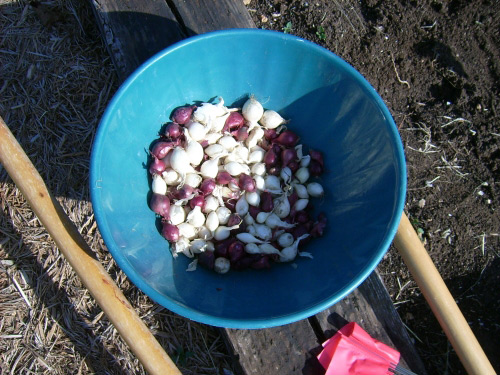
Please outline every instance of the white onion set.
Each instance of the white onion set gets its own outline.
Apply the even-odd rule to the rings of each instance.
[[[298,255],[312,257],[310,253],[300,252],[299,247],[311,239],[322,235],[326,225],[326,216],[320,213],[315,220],[311,216],[313,199],[321,199],[325,193],[321,183],[310,179],[319,177],[325,171],[321,152],[310,149],[306,155],[298,136],[283,125],[287,122],[275,111],[265,108],[252,96],[244,104],[242,109],[225,107],[221,97],[217,104],[203,103],[199,106],[186,106],[177,108],[158,139],[152,144],[149,171],[152,178],[150,208],[161,217],[163,237],[168,240],[174,258],[180,253],[194,259],[187,271],[195,270],[198,264],[221,273],[248,268],[261,269],[270,267],[272,262],[291,262]]]

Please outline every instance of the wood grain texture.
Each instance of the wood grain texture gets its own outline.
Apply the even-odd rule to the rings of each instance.
[[[220,0],[216,1],[204,0],[168,0],[169,3],[178,15],[189,36],[200,34],[212,31],[234,28],[255,28],[255,24],[249,14],[242,1],[234,0]]]
[[[395,245],[429,305],[469,375],[493,375],[495,371],[485,354],[466,320],[455,301],[414,229],[407,216],[403,213],[394,242]]]
[[[321,344],[316,336],[307,319],[292,324],[260,330],[245,330],[227,329],[223,330],[226,341],[230,350],[235,353],[239,364],[241,373],[248,375],[274,374],[301,375],[316,375],[321,374],[323,370],[316,357],[321,352]]]
[[[149,0],[145,1],[137,0],[91,0],[92,5],[105,43],[116,69],[119,78],[123,81],[141,64],[156,53],[172,44],[185,38],[186,36],[173,13],[165,0]]]
[[[328,338],[332,336],[348,322],[355,321],[374,338],[398,350],[401,354],[401,365],[421,375],[426,373],[425,368],[398,314],[393,305],[390,297],[377,272],[373,272],[356,290],[341,301],[330,308],[323,311],[315,316],[321,329]]]

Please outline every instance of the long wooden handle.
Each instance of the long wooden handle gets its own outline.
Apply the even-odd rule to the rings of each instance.
[[[41,177],[0,116],[0,161],[23,194],[39,219],[51,236],[58,247],[102,309],[128,345],[149,373],[154,374],[180,375],[181,373],[152,334],[141,320],[121,291],[94,256],[92,251],[57,201],[50,193]]]
[[[394,245],[398,250],[427,301],[453,347],[458,355],[468,374],[486,375],[495,374],[494,370],[447,287],[406,215],[403,213],[394,241]]]

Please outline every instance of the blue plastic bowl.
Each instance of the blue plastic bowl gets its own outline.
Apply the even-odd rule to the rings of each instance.
[[[297,37],[276,32],[253,29],[240,29],[209,33],[187,39],[155,55],[126,80],[111,101],[100,123],[92,150],[90,178],[91,197],[99,229],[108,248],[117,263],[135,285],[155,301],[170,310],[187,318],[210,325],[232,328],[262,328],[287,324],[313,315],[331,306],[355,289],[375,268],[387,250],[395,234],[403,208],[406,186],[405,158],[395,123],[382,100],[365,79],[347,63],[326,49]],[[222,275],[200,268],[194,272],[185,272],[190,260],[183,256],[173,259],[168,246],[155,225],[155,215],[148,207],[147,149],[176,106],[223,96],[227,105],[240,104],[251,93],[268,108],[276,110],[291,121],[289,127],[301,136],[301,144],[324,152],[327,171],[321,179],[327,195],[319,208],[327,213],[328,227],[324,237],[311,241],[306,250],[314,254],[314,259],[298,258],[294,264],[276,264],[269,270],[232,272]]]

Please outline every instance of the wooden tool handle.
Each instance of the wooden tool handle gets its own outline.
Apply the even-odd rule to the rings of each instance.
[[[179,375],[181,373],[139,317],[118,287],[94,256],[92,251],[57,201],[50,193],[41,177],[0,116],[0,161],[31,206],[33,210],[53,239],[58,247],[102,309],[128,345],[149,373],[156,374]]]
[[[398,250],[427,301],[453,347],[458,355],[468,374],[486,375],[495,374],[494,370],[452,296],[406,215],[403,213],[394,242],[395,246]]]

